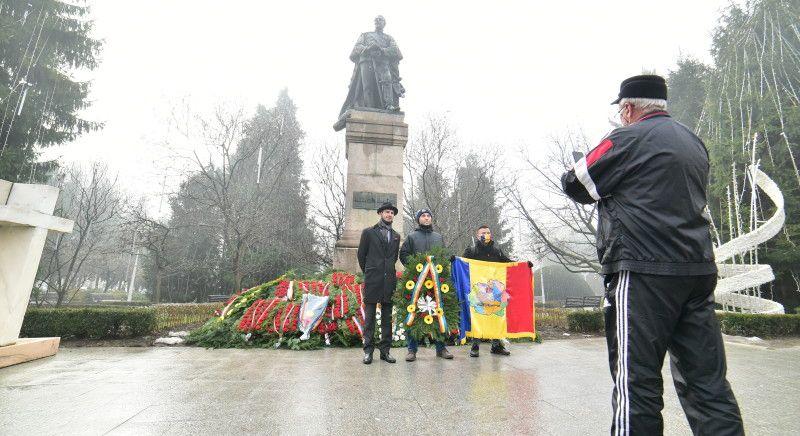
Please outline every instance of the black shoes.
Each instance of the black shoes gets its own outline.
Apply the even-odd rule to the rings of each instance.
[[[410,350],[405,358],[405,361],[410,362],[412,362],[416,360],[416,352],[411,351]]]
[[[444,347],[441,351],[437,351],[436,356],[445,359],[453,359],[453,355],[445,348]]]
[[[365,354],[362,361],[363,361],[364,364],[368,364],[367,365],[372,363],[373,359],[372,353],[365,353]]]
[[[380,359],[385,361],[388,363],[395,363],[396,361],[397,360],[393,357],[387,352],[388,353],[381,353],[380,358]]]
[[[503,355],[501,356],[506,356],[510,355],[510,352],[502,346],[498,346],[500,347],[492,347],[491,352],[492,354]]]
[[[479,357],[479,347],[472,346],[470,353],[470,357]]]

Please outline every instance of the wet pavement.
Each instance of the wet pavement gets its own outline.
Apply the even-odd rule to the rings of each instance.
[[[0,435],[95,434],[309,434],[558,434],[571,435],[608,434],[611,385],[603,338],[546,341],[542,344],[511,345],[511,357],[491,356],[486,345],[480,358],[468,358],[468,347],[450,348],[456,358],[450,361],[435,358],[433,349],[420,350],[417,362],[405,363],[403,349],[392,350],[399,363],[391,365],[376,359],[372,366],[361,365],[358,349],[331,349],[301,352],[284,350],[208,350],[197,348],[62,348],[55,357],[0,369]],[[749,344],[742,340],[726,342],[730,380],[740,404],[748,434],[790,434],[796,432],[800,398],[800,346],[797,342]],[[690,434],[665,367],[665,434]]]

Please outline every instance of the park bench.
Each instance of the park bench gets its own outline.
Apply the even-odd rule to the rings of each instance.
[[[213,294],[215,295],[208,295],[208,302],[223,302],[227,301],[230,297],[231,296],[225,295]]]
[[[587,308],[585,307],[597,308],[601,306],[603,300],[603,296],[584,296],[580,297],[566,297],[565,304],[564,308]]]

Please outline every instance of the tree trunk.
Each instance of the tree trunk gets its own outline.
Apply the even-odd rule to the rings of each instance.
[[[159,302],[160,304],[161,297],[162,277],[162,273],[163,272],[159,271],[156,274],[156,281],[154,297],[154,303],[158,304]]]
[[[233,292],[237,292],[241,289],[242,273],[240,267],[240,256],[237,254],[234,259],[234,269],[235,273],[234,280],[234,288]]]

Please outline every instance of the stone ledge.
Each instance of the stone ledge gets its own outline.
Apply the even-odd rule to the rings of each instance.
[[[20,338],[13,344],[0,347],[0,368],[55,355],[57,353],[60,343],[60,337],[51,337],[49,338]]]
[[[398,126],[407,128],[407,124],[403,122],[405,113],[400,111],[396,112],[369,108],[356,108],[346,110],[333,125],[334,130],[338,132],[346,127],[350,123],[359,123],[383,125]]]

